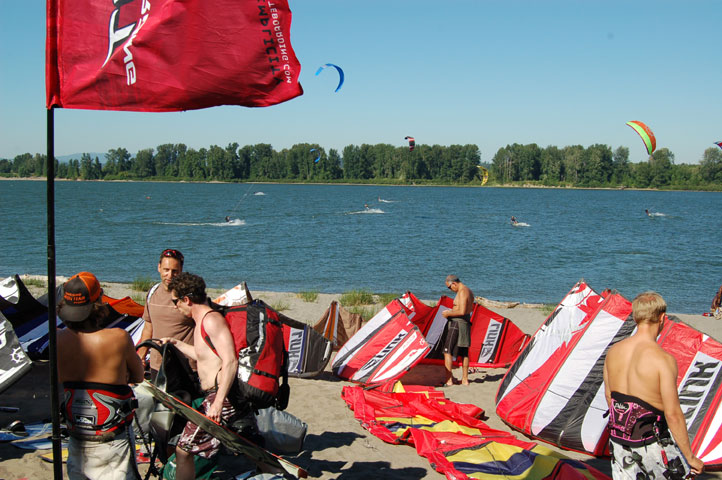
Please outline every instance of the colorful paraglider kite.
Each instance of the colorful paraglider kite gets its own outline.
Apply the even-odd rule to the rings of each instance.
[[[719,141],[714,143],[717,145],[721,150],[722,148],[722,141]]]
[[[408,136],[406,136],[405,139],[408,140],[409,144],[409,150],[410,152],[414,150],[415,146],[415,141],[414,137]]]
[[[653,133],[649,127],[643,123],[639,121],[630,121],[626,123],[626,124],[635,130],[644,142],[648,153],[651,157],[656,148],[656,139]]]
[[[312,152],[317,152],[317,154],[316,158],[314,159],[314,163],[318,163],[321,157],[321,153],[319,149],[318,152],[317,149],[313,148],[309,150],[312,154]]]
[[[318,68],[315,74],[317,77],[321,72],[321,71],[328,67],[333,67],[338,71],[339,77],[339,82],[334,92],[338,92],[342,86],[344,82],[344,73],[342,69],[338,66],[334,64],[328,63]]]

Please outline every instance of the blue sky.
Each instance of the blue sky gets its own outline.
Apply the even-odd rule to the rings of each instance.
[[[85,152],[106,152],[109,148],[126,147],[131,153],[165,143],[183,143],[195,148],[213,145],[269,143],[278,150],[303,141],[341,150],[347,144],[380,143],[403,145],[405,135],[415,136],[417,144],[478,144],[484,161],[490,161],[499,148],[514,142],[556,146],[601,144],[630,147],[630,161],[646,160],[644,145],[625,121],[642,120],[656,133],[658,148],[667,147],[675,154],[676,163],[698,163],[705,149],[722,139],[722,0],[676,1],[435,0],[289,0],[293,16],[291,42],[302,66],[300,80],[305,94],[281,105],[259,109],[227,106],[179,113],[141,113],[59,110],[55,114],[56,156]],[[0,0],[0,158],[11,158],[20,153],[46,152],[44,71],[45,2],[41,0]],[[334,93],[337,79],[330,70],[317,77],[315,70],[327,61],[342,66],[347,80],[339,93]]]

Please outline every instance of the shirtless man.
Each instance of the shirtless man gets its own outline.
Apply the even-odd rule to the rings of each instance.
[[[174,277],[169,284],[172,302],[181,313],[193,319],[196,325],[194,332],[194,346],[172,337],[162,338],[163,342],[173,343],[184,355],[197,361],[197,369],[201,385],[206,395],[200,410],[216,422],[230,422],[237,413],[228,398],[229,393],[236,376],[238,363],[233,338],[223,315],[211,308],[208,303],[203,278],[189,273],[183,273]],[[208,434],[192,423],[188,421],[176,448],[176,479],[182,480],[195,478],[193,454],[206,458],[212,458],[220,450],[220,441]],[[204,330],[206,337],[201,334]]]
[[[633,317],[638,329],[633,335],[612,346],[607,353],[604,366],[605,397],[610,408],[610,450],[613,479],[659,478],[678,479],[688,478],[690,471],[693,475],[701,473],[704,468],[703,462],[692,453],[684,416],[680,406],[676,383],[678,371],[674,357],[665,351],[655,342],[666,320],[666,304],[659,294],[652,292],[646,292],[637,296],[632,303]]]
[[[67,472],[70,479],[102,478],[107,479],[139,479],[135,458],[134,434],[132,426],[134,398],[129,384],[143,381],[143,367],[128,333],[120,328],[100,328],[109,313],[108,305],[101,303],[102,291],[97,279],[91,272],[81,272],[68,280],[63,286],[63,297],[58,306],[58,314],[68,328],[57,331],[58,378],[64,389],[63,409],[70,435],[68,451]],[[115,406],[115,414],[109,418],[107,403]]]
[[[447,335],[444,347],[444,361],[446,372],[446,385],[452,385],[459,382],[453,378],[452,370],[453,366],[453,358],[458,356],[462,357],[462,385],[469,385],[468,377],[469,363],[468,348],[470,344],[470,323],[474,297],[472,291],[460,281],[457,275],[447,275],[446,280],[446,285],[448,289],[456,293],[452,309],[443,311],[442,315],[447,319]]]

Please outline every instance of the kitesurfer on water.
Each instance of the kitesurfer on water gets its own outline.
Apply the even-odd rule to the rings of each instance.
[[[80,272],[63,284],[63,295],[58,307],[58,314],[67,328],[57,331],[58,380],[62,383],[65,400],[62,407],[69,431],[67,473],[69,479],[141,479],[137,470],[132,422],[136,402],[129,384],[143,381],[143,364],[137,355],[131,337],[121,328],[102,328],[111,312],[107,304],[102,303],[102,290],[96,277],[90,272]]]
[[[660,295],[654,292],[646,292],[637,296],[632,303],[632,313],[637,329],[633,335],[617,343],[610,348],[606,356],[603,373],[606,399],[609,406],[610,450],[613,479],[657,478],[684,479],[702,472],[705,464],[692,453],[684,415],[680,406],[677,388],[678,367],[675,358],[657,344],[656,339],[667,320],[665,302]]]
[[[645,214],[649,217],[651,217],[652,216],[651,211],[650,213],[648,209],[645,209]]]
[[[228,222],[226,223],[230,222],[230,216],[226,216],[225,218],[225,222]]]
[[[468,348],[470,344],[471,314],[473,310],[474,297],[472,291],[460,281],[457,275],[448,275],[445,282],[448,289],[456,293],[452,309],[443,311],[442,315],[447,318],[446,339],[444,346],[444,363],[446,371],[446,385],[452,385],[459,382],[452,377],[453,357],[462,357],[462,372],[461,385],[469,385],[468,377],[469,363]]]
[[[512,216],[511,219],[511,224],[513,225],[517,225],[518,223],[517,218],[516,220],[515,216]]]

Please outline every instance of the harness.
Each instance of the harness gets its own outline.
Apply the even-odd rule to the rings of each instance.
[[[131,388],[127,385],[116,385],[92,382],[63,382],[64,398],[61,409],[66,421],[70,435],[78,439],[103,442],[113,440],[116,434],[123,432],[133,419],[133,413],[138,404]]]
[[[616,392],[611,392],[612,401],[609,412],[610,439],[621,446],[635,447],[652,444],[656,442],[665,447],[671,440],[670,435],[664,414],[661,410],[636,397]]]

